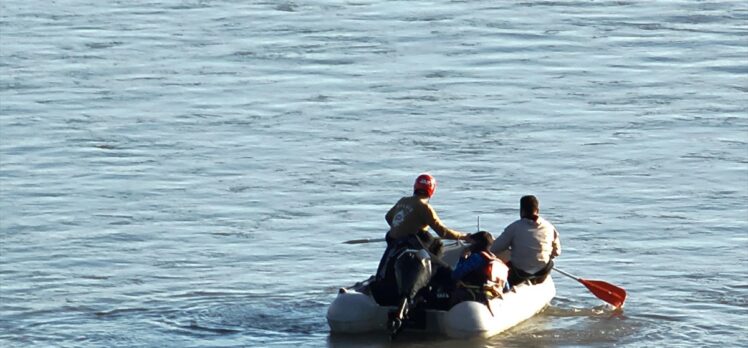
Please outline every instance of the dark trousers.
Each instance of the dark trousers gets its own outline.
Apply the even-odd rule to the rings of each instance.
[[[377,270],[376,275],[376,279],[380,280],[384,279],[387,272],[387,266],[390,260],[394,255],[398,248],[398,243],[387,234],[385,238],[386,242],[386,248],[382,255]]]
[[[542,283],[547,277],[550,273],[553,268],[553,261],[549,261],[545,267],[539,271],[534,273],[529,273],[522,270],[518,268],[513,266],[511,262],[508,263],[509,268],[508,281],[511,286],[515,286],[525,281],[529,281],[531,284],[535,284]]]
[[[412,235],[405,238],[395,240],[386,235],[387,246],[379,263],[374,283],[372,285],[372,293],[376,301],[381,305],[396,305],[399,300],[398,291],[394,273],[394,264],[395,258],[400,251],[404,249],[414,249],[419,250],[424,248],[424,244],[417,235]],[[432,277],[430,283],[431,287],[436,287],[448,290],[451,290],[453,283],[451,279],[451,267],[441,260],[438,256],[431,253]],[[429,240],[430,246],[435,244],[434,240]]]

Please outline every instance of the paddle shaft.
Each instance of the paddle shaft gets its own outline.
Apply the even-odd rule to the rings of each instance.
[[[374,243],[383,242],[387,240],[384,238],[372,238],[370,239],[361,239],[345,241],[342,243],[347,244],[355,244]]]
[[[569,273],[555,267],[552,269],[564,275],[581,282],[581,278],[575,276]]]

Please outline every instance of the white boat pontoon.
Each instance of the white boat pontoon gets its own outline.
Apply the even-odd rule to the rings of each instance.
[[[472,301],[460,302],[447,310],[427,309],[420,312],[417,326],[406,329],[443,334],[453,338],[490,337],[500,333],[539,313],[548,305],[555,295],[556,291],[553,280],[549,274],[544,282],[534,285],[527,283],[519,284],[501,296],[488,300],[488,304]],[[327,320],[332,333],[360,333],[390,330],[388,323],[398,308],[394,306],[380,306],[366,290],[369,280],[348,288],[340,289],[339,293],[328,309]],[[466,246],[458,244],[447,247],[443,260],[453,266]]]

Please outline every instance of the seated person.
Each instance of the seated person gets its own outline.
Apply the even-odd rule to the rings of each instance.
[[[507,250],[511,250],[511,256],[509,276],[509,282],[514,286],[526,281],[535,284],[544,281],[553,268],[553,259],[561,254],[561,248],[559,234],[556,229],[551,223],[539,216],[539,202],[535,196],[527,195],[520,198],[520,219],[507,226],[502,234],[496,239],[491,248],[492,252],[497,254]]]
[[[489,250],[494,241],[493,236],[484,230],[471,235],[472,243],[468,251],[459,261],[452,273],[452,278],[457,284],[452,300],[453,304],[468,300],[476,301],[485,303],[489,299],[499,296],[508,288],[507,278],[508,274],[508,267]]]

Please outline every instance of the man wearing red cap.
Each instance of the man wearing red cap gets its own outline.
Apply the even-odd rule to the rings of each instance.
[[[432,264],[435,268],[434,279],[451,279],[449,266],[438,260],[441,246],[441,242],[434,239],[428,231],[429,226],[442,238],[449,239],[470,241],[469,234],[450,229],[443,224],[429,202],[436,189],[436,180],[429,174],[424,173],[418,176],[414,184],[413,195],[401,198],[386,214],[385,218],[390,227],[386,236],[387,246],[378,267],[376,278],[378,288],[387,290],[375,292],[375,297],[380,304],[389,302],[393,299],[385,297],[390,294],[393,280],[391,259],[395,256],[397,251],[404,248],[419,249],[428,249],[433,255]]]

